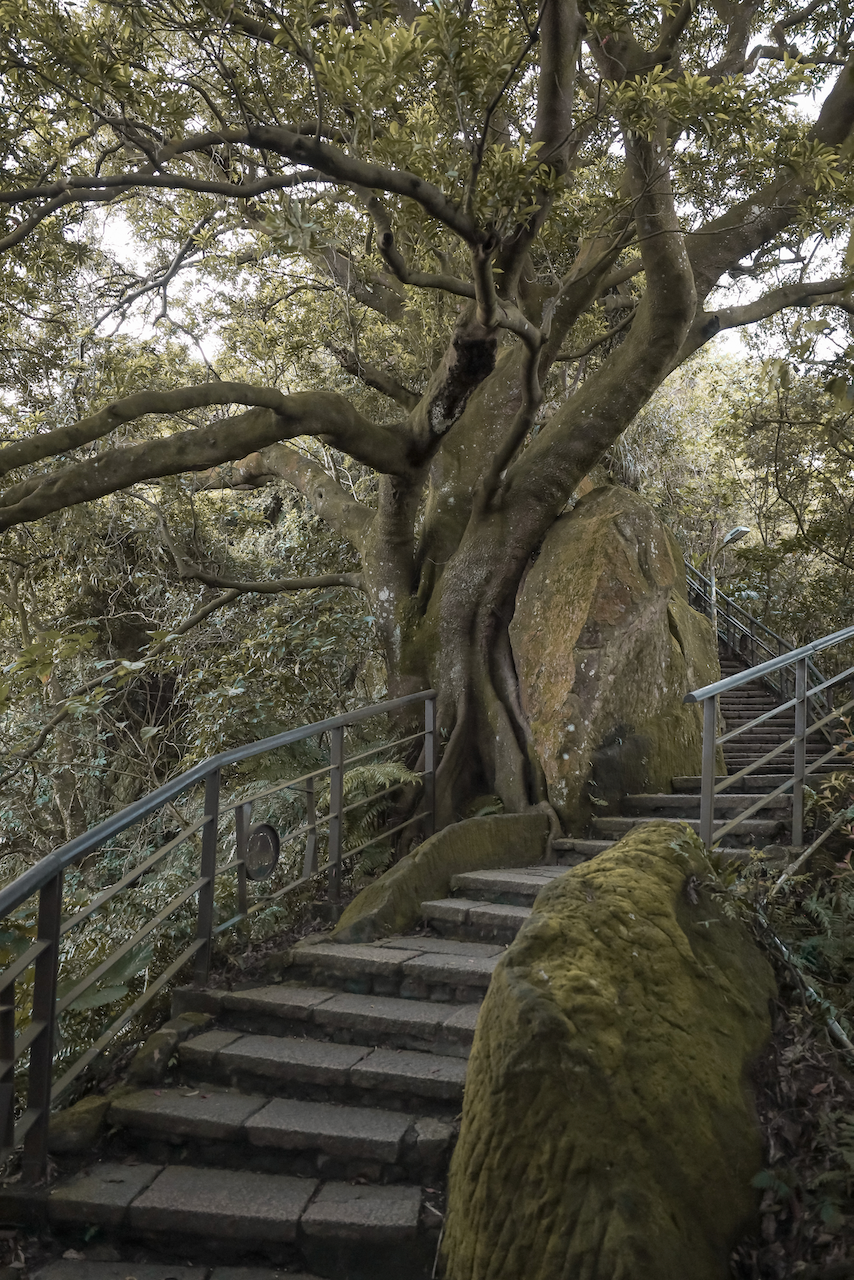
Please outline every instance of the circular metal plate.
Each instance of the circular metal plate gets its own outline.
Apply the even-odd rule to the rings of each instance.
[[[247,877],[254,881],[266,879],[274,870],[279,859],[280,845],[278,833],[274,827],[265,823],[258,823],[251,827],[248,834],[245,856],[245,865]]]

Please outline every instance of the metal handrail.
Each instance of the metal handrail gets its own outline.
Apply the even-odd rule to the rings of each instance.
[[[849,756],[853,744],[847,733],[841,735],[837,729],[835,742],[829,727],[835,723],[845,725],[843,717],[854,708],[854,698],[838,708],[833,708],[824,693],[851,675],[854,667],[826,680],[811,661],[812,655],[854,640],[854,626],[849,626],[796,649],[789,650],[732,675],[688,693],[683,700],[688,704],[704,704],[701,780],[700,835],[707,848],[719,842],[742,823],[791,789],[792,795],[792,844],[802,845],[804,825],[804,780],[831,760]],[[795,712],[795,730],[794,735],[716,785],[717,749],[733,737],[793,707]],[[794,752],[791,777],[715,830],[715,798],[736,783],[790,749]],[[785,701],[772,712],[766,711],[729,733],[718,734],[718,700],[720,695],[758,679],[772,685]],[[806,742],[809,735],[822,732],[831,742],[830,750],[807,767]],[[819,717],[810,723],[814,704],[819,706]],[[810,681],[817,674],[818,684],[811,688]]]
[[[750,668],[757,665],[763,653],[777,658],[791,651],[789,642],[753,616],[729,596],[716,588],[716,608],[718,636],[734,654],[747,659]],[[689,602],[707,615],[711,616],[711,582],[690,564],[686,564],[686,577],[689,593]],[[794,690],[792,676],[783,668],[780,673],[773,669],[763,677],[769,686],[784,697],[792,697]],[[810,661],[808,665],[808,673],[814,685],[823,685],[824,677],[818,668]],[[823,700],[826,711],[829,705]]]
[[[202,985],[208,978],[214,941],[226,928],[251,917],[264,906],[307,885],[323,873],[328,877],[327,896],[334,903],[340,901],[342,861],[418,822],[426,838],[435,830],[436,790],[435,689],[389,700],[215,754],[46,856],[0,891],[0,919],[7,917],[33,896],[38,894],[37,935],[23,955],[15,958],[0,976],[0,1160],[23,1142],[23,1180],[40,1181],[46,1171],[49,1112],[81,1072],[190,960],[195,960],[195,981]],[[69,1068],[55,1081],[54,1056],[57,1016],[108,975],[110,970],[193,898],[197,899],[195,937]],[[57,988],[62,942],[70,930],[102,908],[120,892],[131,888],[167,855],[198,834],[202,836],[198,864],[181,890],[145,925],[58,997]],[[204,814],[66,920],[62,919],[63,871],[202,781],[205,785]],[[345,806],[344,781],[346,768],[372,754],[424,738],[417,775],[423,790],[414,814],[345,852],[343,848],[344,819],[349,812],[409,784],[396,783]],[[267,879],[273,872],[278,856],[278,835],[267,867],[251,861],[255,836],[273,841],[269,826],[250,827],[253,804],[289,787],[298,793],[306,808],[306,821],[284,835],[287,841],[306,836],[302,875],[250,904],[247,881]],[[220,803],[221,771],[244,760],[321,735],[329,735],[329,764],[224,805]],[[348,758],[344,753],[344,730],[372,718],[393,714],[417,703],[424,704],[424,729]],[[214,923],[216,882],[226,872],[237,874],[237,913],[220,925]],[[16,1035],[16,986],[30,969],[34,970],[30,1016],[24,1029]],[[233,813],[235,856],[217,867],[220,821]],[[15,1068],[29,1052],[26,1110],[15,1123]],[[315,781],[329,774],[329,813],[318,815],[315,806]],[[326,864],[318,866],[317,835],[326,825],[328,852]]]

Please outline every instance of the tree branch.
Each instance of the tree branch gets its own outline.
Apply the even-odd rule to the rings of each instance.
[[[419,403],[420,396],[399,383],[391,376],[375,366],[362,360],[357,353],[327,342],[327,349],[333,354],[343,370],[375,390],[380,392],[410,411]]]
[[[217,468],[204,481],[204,488],[228,488],[243,484],[263,483],[271,478],[281,479],[291,485],[307,499],[318,516],[344,536],[359,550],[374,518],[374,512],[345,491],[317,462],[285,444],[277,444],[246,456],[227,469]]]
[[[330,144],[300,135],[286,128],[275,128],[252,124],[244,128],[197,134],[169,144],[156,154],[155,161],[160,168],[176,156],[225,144],[250,146],[280,155],[298,165],[310,166],[322,175],[356,189],[381,190],[413,200],[428,214],[447,227],[470,246],[478,241],[478,230],[474,220],[461,211],[437,186],[406,170],[397,170],[359,159]]]
[[[769,291],[745,305],[719,309],[714,312],[698,311],[682,349],[676,358],[675,365],[679,364],[722,331],[757,322],[772,316],[789,307],[809,307],[814,305],[839,306],[846,310],[853,309],[851,294],[854,287],[854,276],[818,281],[805,281],[783,285]]]
[[[0,530],[31,521],[65,507],[105,496],[139,482],[206,468],[244,457],[247,452],[302,435],[313,435],[380,472],[406,476],[412,471],[408,441],[402,432],[374,424],[357,412],[344,397],[325,392],[308,392],[285,396],[272,389],[252,388],[249,399],[265,400],[276,408],[255,408],[232,418],[223,418],[206,427],[180,432],[167,437],[105,451],[93,459],[28,479],[0,496]],[[160,405],[159,413],[173,411],[176,398],[190,408],[195,404],[216,403],[221,383],[172,393],[150,393],[128,398],[138,403],[136,418],[151,410],[152,399]],[[243,393],[222,396],[222,400],[245,399]]]

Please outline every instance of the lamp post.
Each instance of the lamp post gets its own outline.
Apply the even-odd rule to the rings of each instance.
[[[717,613],[716,588],[715,561],[722,550],[728,545],[744,537],[751,529],[746,526],[736,526],[727,533],[721,543],[710,558],[710,611],[713,633],[717,638]]]

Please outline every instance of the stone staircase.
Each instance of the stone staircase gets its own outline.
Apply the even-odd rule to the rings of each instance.
[[[243,990],[180,989],[173,998],[173,1027],[204,1022],[204,1030],[179,1044],[170,1074],[161,1085],[117,1096],[109,1113],[110,1133],[95,1161],[64,1175],[48,1196],[47,1214],[54,1230],[85,1253],[87,1240],[106,1241],[125,1259],[137,1256],[189,1260],[224,1280],[226,1264],[279,1267],[281,1275],[349,1280],[428,1280],[433,1272],[442,1218],[444,1180],[461,1110],[467,1060],[480,1004],[499,956],[526,919],[538,892],[564,870],[600,853],[636,825],[664,818],[699,826],[699,777],[674,778],[673,794],[628,796],[619,815],[595,818],[590,838],[556,841],[554,865],[458,875],[447,899],[422,903],[422,924],[415,933],[370,944],[337,944],[319,935],[294,948],[280,981]],[[730,837],[724,855],[743,857],[747,847],[787,841],[791,800],[787,796],[761,817],[746,820]],[[64,1262],[43,1273],[44,1280],[118,1280],[94,1262]],[[751,805],[759,787],[771,791],[779,779],[772,773],[746,780],[720,806],[729,815]],[[724,713],[735,718],[765,694],[749,687]],[[240,1270],[233,1280],[261,1280],[272,1272]]]

